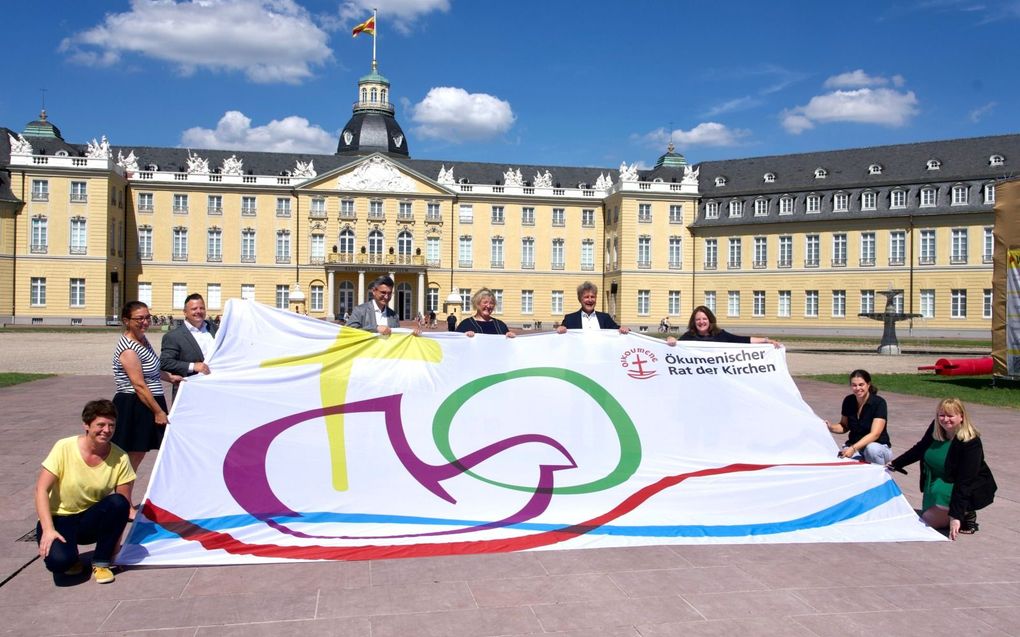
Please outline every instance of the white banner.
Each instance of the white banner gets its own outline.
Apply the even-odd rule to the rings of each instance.
[[[140,514],[119,557],[120,563],[173,565],[333,559],[371,559],[523,550],[698,543],[799,542],[938,540],[944,537],[924,526],[882,467],[837,460],[837,447],[821,419],[804,403],[787,370],[784,351],[767,345],[682,344],[675,347],[645,336],[578,332],[506,338],[445,333],[380,337],[244,301],[230,301],[210,362],[213,374],[189,378],[179,394]]]

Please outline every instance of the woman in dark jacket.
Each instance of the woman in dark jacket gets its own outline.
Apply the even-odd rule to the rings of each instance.
[[[983,455],[983,448],[979,433],[970,420],[961,401],[955,398],[946,398],[939,403],[936,417],[919,442],[888,464],[889,469],[898,470],[915,462],[921,461],[920,487],[923,493],[922,520],[933,528],[948,528],[950,539],[955,540],[959,533],[971,534],[978,530],[975,511],[992,503],[997,486]]]
[[[708,307],[702,305],[695,308],[690,317],[687,331],[680,336],[679,341],[707,341],[714,342],[754,344],[772,344],[778,348],[782,345],[778,342],[766,337],[749,337],[732,334],[718,327],[715,315]]]

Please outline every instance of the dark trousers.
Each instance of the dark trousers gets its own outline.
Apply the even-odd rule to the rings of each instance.
[[[85,511],[74,515],[53,515],[54,528],[67,542],[56,540],[51,544],[48,556],[44,559],[47,570],[56,573],[62,573],[72,567],[79,560],[78,544],[96,544],[92,562],[94,566],[109,566],[113,557],[113,553],[127,523],[131,505],[123,495],[113,492]],[[37,543],[42,534],[41,523],[37,523]]]

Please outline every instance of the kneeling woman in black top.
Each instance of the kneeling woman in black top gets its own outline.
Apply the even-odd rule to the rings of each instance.
[[[979,433],[970,420],[961,401],[955,398],[946,398],[939,403],[935,419],[917,444],[888,464],[889,469],[897,470],[921,460],[920,487],[923,493],[922,518],[932,528],[948,528],[950,539],[955,540],[959,533],[975,533],[978,529],[975,511],[988,505],[993,501],[997,486],[983,455],[983,447]]]
[[[457,326],[456,331],[463,333],[472,338],[476,333],[496,335],[504,335],[510,339],[517,335],[502,321],[491,316],[496,306],[495,295],[488,288],[482,288],[472,296],[472,306],[475,310],[475,314],[465,319]]]

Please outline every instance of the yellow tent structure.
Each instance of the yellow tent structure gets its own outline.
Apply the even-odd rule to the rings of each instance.
[[[993,310],[992,319],[992,352],[995,376],[1020,380],[1020,179],[1014,178],[997,184],[994,217]]]

